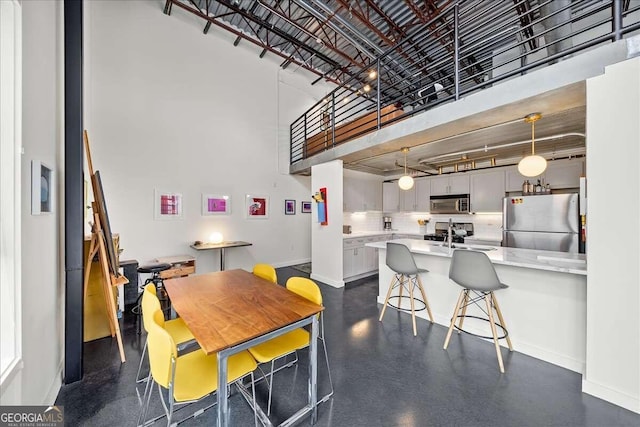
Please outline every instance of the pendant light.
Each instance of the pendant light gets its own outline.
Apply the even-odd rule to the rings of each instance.
[[[404,175],[399,179],[398,184],[401,190],[408,190],[412,188],[414,184],[414,179],[407,174],[407,169],[406,162],[407,164],[406,155],[410,150],[408,147],[404,147],[400,150],[404,155]]]
[[[531,146],[532,148],[531,155],[525,157],[518,163],[518,170],[521,175],[528,177],[533,177],[538,176],[543,173],[546,168],[547,164],[546,160],[541,156],[535,154],[535,122],[542,117],[541,113],[533,113],[525,116],[524,121],[531,124],[532,130],[532,142]]]

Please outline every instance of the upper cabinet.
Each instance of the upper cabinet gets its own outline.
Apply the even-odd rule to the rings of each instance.
[[[575,159],[569,159],[552,161],[548,161],[546,170],[539,177],[525,177],[519,173],[516,166],[510,167],[506,169],[506,191],[511,192],[522,191],[522,185],[525,180],[529,180],[530,183],[536,184],[539,178],[543,184],[549,183],[551,189],[579,188],[579,178],[584,175],[584,160],[577,158]]]
[[[414,181],[414,185],[410,190],[405,190],[399,189],[400,204],[400,210],[406,212],[411,212],[416,211],[416,186]]]
[[[382,210],[382,190],[379,181],[371,179],[361,179],[353,177],[347,177],[345,176],[343,180],[343,211],[347,212],[378,211]]]
[[[444,176],[430,178],[430,188],[431,196],[436,196],[454,194],[469,194],[470,189],[469,178],[468,174],[465,173],[461,174],[456,174]]]
[[[383,212],[387,213],[392,212],[397,212],[400,210],[399,207],[400,200],[399,189],[397,182],[383,182],[382,187],[383,198],[382,203],[382,208]]]
[[[547,168],[543,174],[544,176],[544,182],[549,184],[551,189],[575,188],[579,188],[579,178],[584,175],[584,159],[570,159],[568,160],[564,160],[549,162]]]
[[[502,200],[505,195],[505,171],[501,169],[495,170],[482,171],[475,173],[470,176],[470,195],[471,201],[470,212],[502,212]]]
[[[431,178],[417,178],[414,185],[415,191],[416,208],[415,211],[420,212],[430,212]]]

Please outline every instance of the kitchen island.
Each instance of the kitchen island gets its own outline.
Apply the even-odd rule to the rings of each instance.
[[[586,346],[586,258],[584,254],[580,254],[476,245],[455,245],[461,250],[476,249],[486,253],[494,265],[501,282],[507,284],[509,288],[496,292],[515,351],[520,352],[580,373],[584,373]],[[421,240],[399,239],[393,241],[407,246],[413,254],[418,267],[428,269],[429,273],[422,274],[422,279],[433,314],[435,323],[448,327],[461,288],[448,279],[451,251],[445,244]],[[382,304],[394,273],[386,265],[386,242],[376,242],[365,245],[379,249],[379,287],[378,302]],[[490,335],[488,324],[470,319],[465,321],[465,329],[483,335]],[[418,326],[418,334],[428,333],[425,327]],[[427,319],[426,311],[418,311],[417,316]],[[469,311],[468,314],[475,315],[479,314]],[[505,361],[508,371],[508,357]]]

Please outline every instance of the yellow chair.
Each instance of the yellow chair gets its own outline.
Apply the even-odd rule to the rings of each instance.
[[[149,283],[144,289],[141,303],[143,315],[143,325],[146,332],[148,333],[151,318],[156,309],[161,309],[161,305],[156,295],[156,288],[153,283]],[[172,338],[178,345],[181,350],[184,344],[195,343],[193,335],[181,318],[164,321],[163,326]],[[147,349],[148,338],[144,346],[139,365],[136,377],[136,383],[145,382],[147,378],[140,378],[140,374]]]
[[[298,359],[296,351],[309,346],[310,340],[310,333],[303,328],[299,328],[248,349],[252,356],[261,364],[271,362],[271,370],[268,376],[258,367],[261,371],[264,379],[268,381],[269,385],[269,392],[267,416],[270,412],[273,380],[273,374],[280,370],[291,366],[296,363]],[[301,277],[290,277],[285,285],[287,289],[317,304],[322,305],[323,300],[322,295],[318,286],[315,282],[307,278]],[[333,385],[330,372],[328,356],[324,336],[324,326],[322,313],[320,313],[319,331],[318,338],[322,342],[331,390],[327,395],[320,399],[318,403],[326,402],[333,394]],[[293,353],[296,359],[274,370],[276,361]]]
[[[268,264],[255,264],[252,273],[257,276],[263,278],[277,284],[277,275],[276,271],[274,267]]]
[[[167,426],[171,426],[174,409],[174,405],[192,403],[200,400],[216,391],[218,383],[217,370],[217,354],[207,355],[202,351],[198,350],[179,356],[175,343],[170,335],[162,326],[164,319],[162,310],[156,310],[149,325],[148,336],[148,343],[150,366],[150,379],[147,383],[145,391],[146,402],[141,410],[137,425],[145,425],[152,389],[151,380],[158,385],[158,390],[167,420]],[[257,426],[256,406],[253,372],[256,368],[256,362],[249,352],[243,351],[229,357],[227,384],[239,381],[250,374],[252,386],[254,413],[254,422]],[[163,389],[168,390],[169,406],[165,401]],[[215,405],[214,403],[206,407],[203,411]],[[174,424],[179,424],[182,420]]]

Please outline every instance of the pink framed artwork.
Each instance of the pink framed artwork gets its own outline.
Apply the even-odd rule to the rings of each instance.
[[[202,194],[202,216],[217,215],[229,215],[231,212],[231,200],[230,196],[226,195],[208,194]]]
[[[171,219],[181,219],[183,216],[183,198],[181,193],[158,190],[156,189],[154,193],[154,217],[156,220]]]

